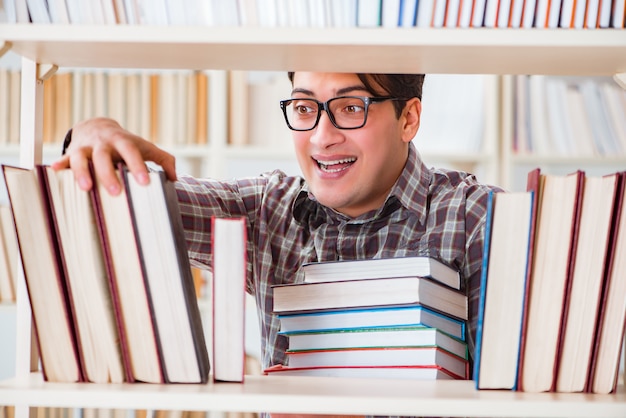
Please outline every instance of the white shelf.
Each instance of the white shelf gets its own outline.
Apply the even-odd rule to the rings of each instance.
[[[21,406],[84,407],[103,408],[208,410],[213,411],[317,413],[324,414],[362,414],[383,415],[528,417],[539,413],[544,417],[626,417],[626,395],[623,384],[616,394],[604,395],[554,393],[528,393],[505,391],[476,391],[471,381],[439,381],[367,380],[332,378],[261,376],[247,376],[244,384],[225,383],[200,385],[102,384],[64,384],[43,382],[40,375],[35,374],[27,381],[21,382],[10,380],[0,382],[0,405],[9,403]]]
[[[612,75],[626,72],[626,31],[615,29],[589,30],[519,29],[347,28],[232,28],[228,27],[140,26],[127,25],[105,26],[80,25],[0,24],[0,41],[10,42],[13,51],[37,62],[65,67],[219,69],[340,71],[353,72],[400,72],[494,74],[555,74]]]

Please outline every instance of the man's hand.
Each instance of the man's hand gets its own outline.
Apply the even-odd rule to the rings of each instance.
[[[106,118],[94,118],[76,124],[73,128],[71,141],[65,155],[50,165],[55,169],[71,168],[80,187],[84,190],[90,190],[93,185],[88,166],[89,160],[92,160],[97,177],[112,195],[117,195],[121,190],[121,184],[115,173],[115,164],[123,160],[138,183],[145,184],[149,183],[148,170],[144,162],[150,161],[160,165],[165,172],[169,180],[176,181],[175,159],[172,155],[162,150],[152,143],[123,129],[116,121]]]

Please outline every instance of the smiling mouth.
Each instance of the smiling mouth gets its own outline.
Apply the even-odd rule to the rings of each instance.
[[[351,166],[356,160],[356,158],[345,158],[343,159],[327,161],[315,160],[322,171],[329,173],[336,173],[344,170]]]

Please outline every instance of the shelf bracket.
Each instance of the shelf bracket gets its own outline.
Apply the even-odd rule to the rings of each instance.
[[[44,81],[51,77],[55,74],[58,69],[58,66],[53,64],[38,64],[37,74],[37,78],[41,81]]]
[[[624,73],[618,73],[613,76],[613,77],[615,81],[622,89],[626,90],[626,72],[622,72]]]
[[[0,41],[0,57],[1,57],[10,50],[12,46],[11,42],[7,41]]]

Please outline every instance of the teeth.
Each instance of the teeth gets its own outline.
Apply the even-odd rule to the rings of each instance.
[[[325,161],[316,160],[322,170],[326,172],[332,173],[339,172],[345,170],[348,166],[334,168],[330,168],[330,166],[342,164],[352,163],[352,162],[356,161],[356,158],[344,158],[344,159]]]

